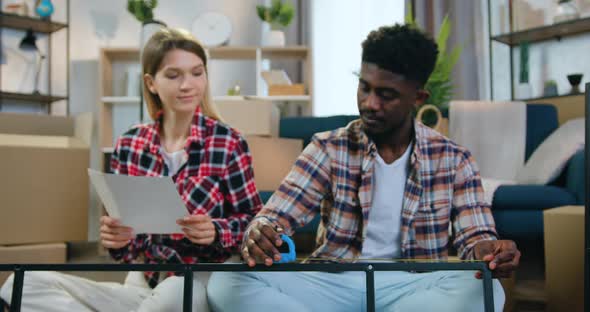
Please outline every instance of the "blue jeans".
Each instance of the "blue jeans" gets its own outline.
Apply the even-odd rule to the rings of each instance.
[[[214,272],[210,278],[207,290],[210,310],[215,311],[278,311],[282,312],[299,311],[366,311],[365,272],[330,273],[320,272]],[[375,272],[375,294],[377,311],[450,311],[454,312],[465,311],[483,311],[483,281],[475,278],[473,271],[442,271],[427,273],[387,272]],[[498,280],[493,281],[495,311],[502,312],[505,299],[504,292]]]

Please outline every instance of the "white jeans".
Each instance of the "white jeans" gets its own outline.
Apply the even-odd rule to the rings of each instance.
[[[366,288],[364,272],[329,273],[321,272],[214,272],[208,284],[207,290],[211,310],[224,312],[251,311],[264,312],[269,311],[294,312],[310,312],[314,311],[335,312],[351,312],[366,311]],[[404,312],[408,311],[471,312],[483,311],[483,282],[475,278],[473,271],[439,271],[430,273],[384,272],[375,272],[375,303],[376,311],[385,311]],[[494,311],[502,312],[505,296],[499,281],[493,280]]]
[[[21,311],[114,311],[139,311],[143,312],[152,311],[182,311],[184,278],[175,276],[166,278],[153,289],[149,288],[141,272],[129,272],[124,284],[109,282],[97,282],[71,275],[55,272],[49,272],[27,271],[24,276],[22,304]],[[209,276],[208,272],[195,272],[193,283],[193,311],[209,312],[206,295],[206,286]],[[13,284],[13,275],[11,275],[0,290],[0,297],[10,304]]]

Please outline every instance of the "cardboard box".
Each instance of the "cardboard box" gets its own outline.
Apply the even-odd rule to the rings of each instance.
[[[303,84],[293,84],[291,85],[271,85],[269,86],[268,95],[271,96],[292,95],[305,95],[305,88]]]
[[[248,136],[246,139],[253,158],[254,175],[258,191],[275,191],[291,169],[302,150],[303,146],[302,140],[296,139],[272,138],[252,136]]]
[[[276,105],[270,101],[254,100],[217,100],[215,105],[219,112],[225,123],[239,130],[244,135],[254,135],[278,137],[279,131],[279,126],[280,112]]]
[[[545,253],[546,273],[545,288],[547,299],[547,311],[583,311],[584,269],[584,239],[585,235],[584,228],[584,206],[565,206],[543,211],[544,223]]]
[[[89,146],[92,116],[88,114],[75,118],[56,117],[52,116],[0,114],[0,122],[3,133],[0,133],[0,212],[0,245],[7,245],[88,240],[88,203],[89,185],[87,171],[89,164]],[[60,134],[60,136],[48,136],[47,133]]]
[[[5,264],[56,264],[65,263],[67,259],[67,248],[65,243],[54,243],[52,244],[18,245],[16,246],[0,246],[0,263]],[[12,272],[1,271],[0,274],[0,284],[1,286]]]

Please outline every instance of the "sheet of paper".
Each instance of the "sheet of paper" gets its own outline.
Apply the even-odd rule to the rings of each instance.
[[[269,71],[263,71],[262,70],[261,75],[267,84],[268,85],[291,85],[292,83],[288,76],[284,70],[271,70]]]
[[[109,215],[120,220],[122,224],[132,227],[135,233],[166,234],[175,233],[182,233],[181,227],[176,224],[176,220],[189,214],[181,198],[171,177],[144,177],[110,174],[88,169],[90,179]]]

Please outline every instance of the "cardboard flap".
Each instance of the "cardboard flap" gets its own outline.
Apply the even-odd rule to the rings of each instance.
[[[73,148],[88,148],[88,145],[80,139],[74,137],[58,136],[21,135],[19,134],[4,134],[0,133],[0,146],[23,147],[46,148],[60,148],[64,149]]]
[[[11,134],[32,135],[55,136],[74,136],[74,121],[72,118],[61,116],[27,114],[6,113],[0,113],[0,133]]]

